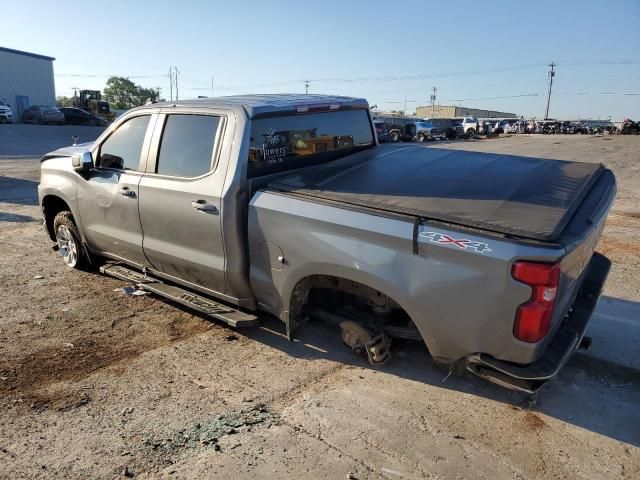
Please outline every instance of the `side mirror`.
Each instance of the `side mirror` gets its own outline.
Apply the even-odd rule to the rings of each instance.
[[[94,168],[94,165],[91,153],[87,151],[80,154],[73,154],[71,158],[72,160],[72,167],[76,172],[81,173],[87,172]]]

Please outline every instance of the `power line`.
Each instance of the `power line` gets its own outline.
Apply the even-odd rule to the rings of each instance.
[[[305,88],[308,82],[331,83],[382,82],[406,81],[445,78],[461,76],[482,75],[538,68],[548,65],[538,63],[470,70],[408,75],[377,75],[366,77],[298,79],[257,84],[235,85],[220,85],[216,87],[221,90],[236,90],[277,86],[305,82]],[[554,65],[571,66],[600,65],[638,65],[640,62],[629,60],[594,60],[590,61],[557,61]],[[134,75],[98,74],[55,73],[56,77],[85,78],[100,78],[114,76],[121,76],[132,79],[157,78],[167,77],[166,74]],[[189,87],[190,90],[203,89],[209,89],[207,81],[181,75],[187,80],[203,86],[201,87]]]
[[[535,97],[541,95],[541,93],[528,93],[524,94],[520,94],[502,96],[484,97],[467,98],[455,99],[448,99],[445,101],[451,102],[474,101],[486,100],[507,99],[525,97]]]
[[[120,77],[132,79],[147,78],[155,78],[166,77],[166,74],[150,75],[134,75],[112,74],[83,74],[61,73],[56,73],[55,76],[58,77],[81,78],[93,78],[116,77]]]

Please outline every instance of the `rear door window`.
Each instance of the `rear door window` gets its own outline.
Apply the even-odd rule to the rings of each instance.
[[[188,177],[197,177],[205,174],[212,170],[214,146],[221,118],[217,116],[202,115],[172,114],[167,117],[165,124],[159,151],[156,173],[169,176]]]
[[[291,115],[254,119],[252,122],[248,164],[248,178],[255,177],[330,161],[371,146],[375,143],[368,112],[363,109],[348,110]]]
[[[124,170],[138,170],[145,136],[150,118],[150,115],[142,115],[130,119],[125,122],[103,142],[100,148],[97,166],[101,168],[108,168]]]

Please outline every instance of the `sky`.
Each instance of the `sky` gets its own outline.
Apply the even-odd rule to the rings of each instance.
[[[435,85],[437,103],[512,112],[529,117],[543,118],[546,99],[548,63],[557,63],[549,117],[560,118],[640,118],[640,0],[536,1],[530,2],[475,1],[459,0],[453,2],[353,0],[297,1],[137,1],[4,0],[0,46],[53,56],[57,95],[72,96],[74,88],[102,90],[109,75],[127,76],[139,85],[161,88],[161,97],[169,99],[169,67],[178,67],[179,98],[254,93],[304,92],[304,80],[309,80],[309,92],[363,97],[383,110],[403,110],[405,103],[410,114],[418,105],[426,105]]]

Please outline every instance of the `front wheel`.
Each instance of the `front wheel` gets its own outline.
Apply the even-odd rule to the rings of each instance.
[[[58,213],[54,219],[53,225],[59,252],[64,262],[68,267],[83,270],[87,270],[91,264],[91,259],[82,244],[79,232],[74,222],[71,212],[67,211],[63,211]]]
[[[472,128],[470,128],[467,132],[468,135],[468,139],[473,139],[475,135],[475,130]]]
[[[399,132],[395,131],[390,133],[390,138],[389,136],[390,142],[395,143],[399,141],[400,137]]]
[[[419,133],[417,136],[417,142],[424,143],[426,139],[425,135],[423,133]]]

